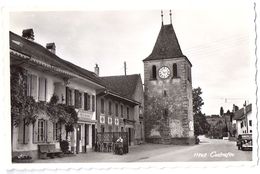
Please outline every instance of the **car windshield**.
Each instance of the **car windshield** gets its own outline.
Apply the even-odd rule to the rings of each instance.
[[[250,134],[245,134],[241,136],[243,137],[241,138],[246,139],[252,139],[252,135]]]

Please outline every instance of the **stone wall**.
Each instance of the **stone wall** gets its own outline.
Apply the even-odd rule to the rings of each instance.
[[[188,75],[187,68],[190,68],[190,64],[186,60],[185,58],[175,58],[173,59],[168,59],[148,61],[144,62],[144,78],[145,89],[144,96],[145,104],[144,108],[145,130],[145,137],[147,142],[159,142],[165,144],[169,143],[172,144],[176,144],[178,142],[182,142],[185,144],[186,140],[178,140],[189,138],[194,136],[193,129],[192,99],[192,87],[191,82],[187,79]],[[167,66],[171,70],[171,74],[169,78],[165,79],[161,79],[158,75],[158,71],[161,66]],[[177,64],[178,75],[176,78],[172,78],[172,68],[173,62]],[[156,66],[157,74],[157,79],[151,79],[151,71],[154,64]]]

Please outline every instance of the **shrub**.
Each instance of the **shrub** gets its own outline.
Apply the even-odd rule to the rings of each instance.
[[[64,153],[68,152],[69,148],[69,144],[67,140],[62,140],[60,143],[60,147],[62,152]]]

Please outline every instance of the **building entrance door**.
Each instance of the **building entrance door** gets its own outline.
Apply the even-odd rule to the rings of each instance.
[[[78,125],[76,139],[76,152],[78,155],[80,147],[81,133],[81,125]]]
[[[128,128],[128,137],[129,143],[128,143],[130,147],[131,145],[131,128]]]

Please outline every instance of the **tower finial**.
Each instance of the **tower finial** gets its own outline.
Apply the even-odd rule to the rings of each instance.
[[[170,9],[170,22],[172,25],[172,13]]]
[[[161,14],[162,26],[163,24],[163,10],[161,10]]]

